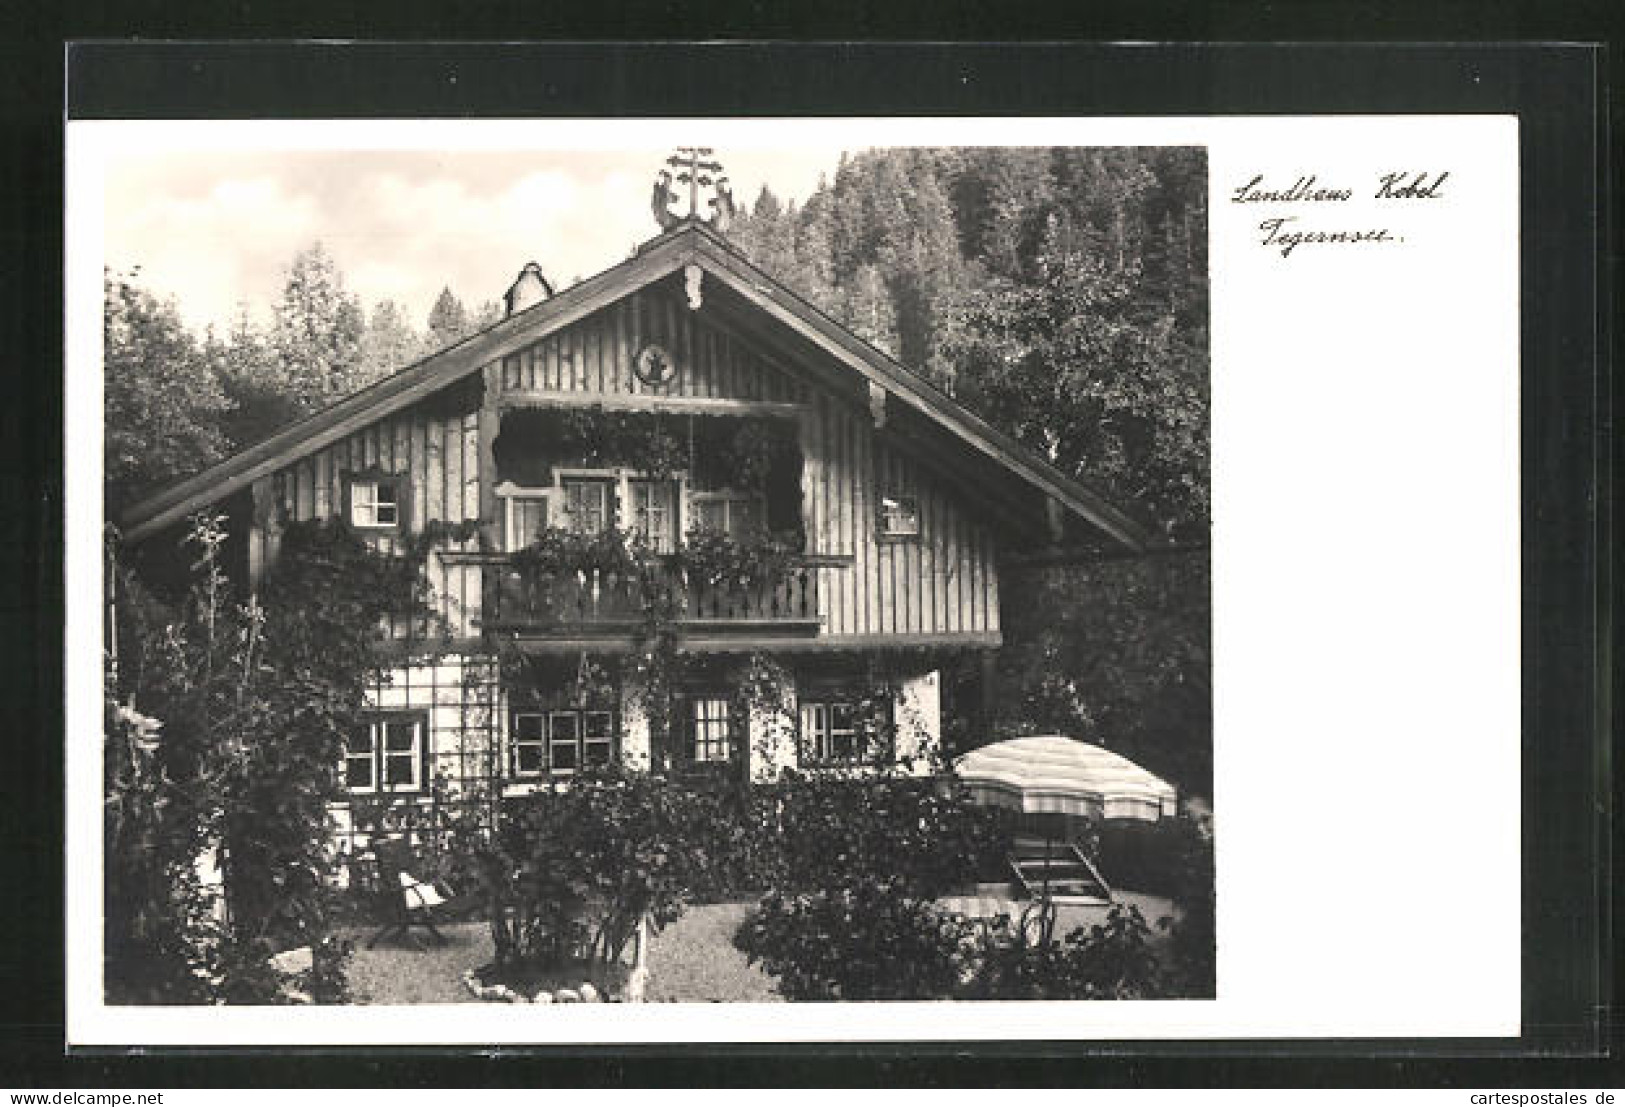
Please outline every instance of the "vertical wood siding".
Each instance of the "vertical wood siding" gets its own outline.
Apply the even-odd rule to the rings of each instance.
[[[795,402],[805,399],[806,388],[730,335],[709,325],[676,297],[648,288],[501,359],[498,377],[505,391],[583,392],[607,395],[655,395],[686,398],[722,398]],[[637,352],[650,343],[659,343],[680,363],[678,378],[666,385],[650,386],[638,379],[633,369]]]
[[[420,406],[385,418],[309,456],[291,463],[270,477],[271,497],[289,521],[321,520],[341,515],[346,502],[346,481],[349,473],[375,468],[407,478],[404,494],[408,527],[418,531],[429,521],[461,522],[478,518],[480,489],[478,413],[444,414],[432,406]],[[481,590],[478,566],[449,566],[431,554],[426,569],[439,614],[455,638],[477,637]],[[256,526],[250,537],[251,557],[266,565],[275,555],[273,530]],[[380,534],[371,539],[380,550],[397,553],[403,545],[394,534]],[[476,550],[476,539],[447,541],[442,549]],[[391,628],[396,637],[405,637],[409,629],[403,623]]]
[[[804,403],[800,432],[803,455],[802,510],[812,552],[851,558],[851,564],[817,568],[822,632],[827,635],[890,636],[999,631],[998,591],[993,534],[947,478],[887,445],[865,409],[793,378],[730,333],[713,327],[673,295],[647,288],[554,334],[504,355],[492,367],[490,378],[507,391],[561,391],[616,395],[648,394]],[[450,415],[429,403],[390,416],[276,472],[268,489],[290,520],[330,518],[344,510],[346,474],[374,467],[407,477],[409,525],[415,529],[434,519],[454,523],[479,518],[481,470],[478,411]],[[442,616],[454,637],[469,638],[479,635],[481,568],[447,564],[431,555],[427,570]],[[887,493],[917,497],[921,533],[917,539],[886,541],[878,538],[878,500]],[[637,352],[651,341],[663,344],[681,363],[678,379],[654,390],[637,379],[632,366]],[[275,533],[258,527],[251,540],[262,565],[274,555]],[[473,550],[475,540],[448,542],[448,549]],[[398,549],[394,536],[379,536],[380,548]]]
[[[915,460],[878,441],[868,415],[823,395],[812,400],[803,430],[803,508],[815,553],[852,557],[851,567],[820,567],[820,600],[825,618],[824,633],[835,635],[911,635],[999,631],[993,540],[988,528],[968,509],[952,485]],[[919,506],[920,534],[917,539],[889,541],[879,538],[878,499],[887,494],[915,496]]]

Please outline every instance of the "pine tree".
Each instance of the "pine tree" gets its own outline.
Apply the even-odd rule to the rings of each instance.
[[[417,360],[423,351],[424,340],[411,326],[406,309],[400,303],[385,299],[375,305],[363,338],[361,384],[364,386],[393,373]]]
[[[332,258],[319,242],[296,255],[288,270],[280,299],[275,306],[271,342],[280,363],[281,380],[276,383],[283,395],[303,411],[311,412],[356,389],[361,376],[361,344],[366,322],[358,299],[345,289],[344,280]]]
[[[427,320],[428,334],[428,348],[432,351],[437,351],[460,341],[469,333],[469,320],[464,306],[448,287],[443,288],[431,309]]]
[[[482,302],[478,308],[473,314],[469,327],[469,334],[479,333],[499,322],[504,318],[504,311],[501,305],[493,300],[487,300]]]
[[[232,406],[222,419],[221,426],[235,451],[260,441],[302,417],[307,412],[288,389],[286,376],[270,336],[254,324],[246,305],[240,305],[231,330],[217,352],[220,379]]]

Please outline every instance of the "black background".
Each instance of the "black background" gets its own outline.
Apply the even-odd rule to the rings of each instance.
[[[800,18],[747,5],[721,27],[695,6],[648,4],[496,26],[497,11],[409,4],[380,17],[346,5],[322,5],[319,24],[293,25],[290,11],[242,3],[156,9],[143,27],[104,4],[52,16],[42,7],[14,12],[0,58],[0,116],[6,139],[0,223],[6,288],[0,319],[11,384],[0,410],[1,609],[11,694],[0,700],[7,763],[1,786],[0,975],[0,1087],[573,1084],[1293,1085],[1620,1086],[1619,1066],[1585,1058],[1618,1036],[1606,924],[1613,888],[1605,828],[1617,784],[1607,773],[1608,693],[1618,689],[1604,638],[1611,616],[1607,426],[1614,401],[1605,365],[1611,233],[1605,219],[1606,53],[1578,45],[1351,46],[816,45],[802,44],[472,46],[81,43],[64,85],[64,39],[132,35],[232,38],[357,33],[469,39],[526,37],[979,38],[1045,37],[1382,39],[1479,37],[1600,39],[1606,5],[1437,5],[1429,7],[1221,5],[1107,11],[1086,28],[1083,14],[998,13],[970,3],[933,7],[934,28],[906,4]],[[933,114],[1091,115],[1516,112],[1522,119],[1525,1037],[1512,1041],[1121,1043],[716,1047],[439,1053],[388,1049],[287,1057],[293,1051],[64,1053],[62,1028],[61,515],[61,127],[65,102],[74,118]],[[1484,911],[1514,909],[1487,889]]]

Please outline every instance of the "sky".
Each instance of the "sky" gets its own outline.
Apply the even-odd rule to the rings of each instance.
[[[144,148],[134,143],[111,154],[104,167],[104,265],[122,272],[139,266],[138,284],[174,302],[189,327],[227,333],[242,304],[264,325],[294,253],[320,241],[368,312],[382,299],[398,300],[421,330],[439,290],[448,286],[469,309],[500,298],[526,261],[537,261],[558,288],[622,261],[637,244],[659,233],[649,205],[652,185],[672,146],[572,151],[555,149],[336,149]],[[715,149],[739,202],[752,201],[765,183],[781,198],[807,199],[823,173],[833,178],[841,147],[805,144],[783,149]]]

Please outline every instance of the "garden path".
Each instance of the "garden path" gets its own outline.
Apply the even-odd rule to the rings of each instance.
[[[733,935],[753,902],[695,906],[650,940],[648,1000],[660,1002],[780,1002],[772,978],[751,964],[733,944]],[[462,983],[464,973],[488,964],[495,955],[486,923],[449,923],[439,928],[449,941],[441,947],[426,938],[421,949],[404,939],[387,940],[371,951],[364,946],[372,931],[358,930],[346,934],[356,945],[349,978],[357,1003],[396,1004],[476,1002]]]

